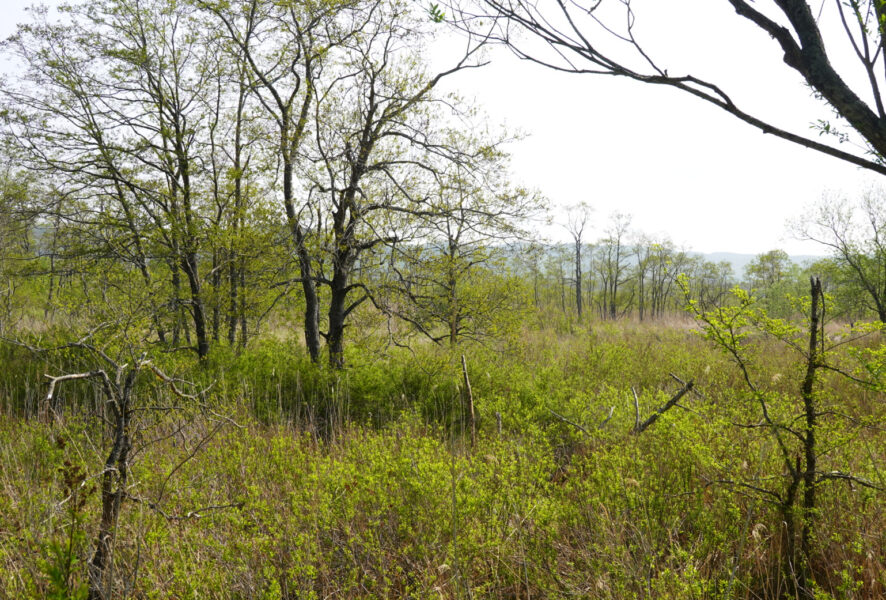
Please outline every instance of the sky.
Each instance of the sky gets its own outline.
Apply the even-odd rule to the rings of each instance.
[[[526,136],[508,146],[515,180],[544,194],[552,208],[553,224],[542,231],[551,239],[566,239],[564,207],[583,202],[593,207],[589,240],[603,235],[613,211],[631,214],[633,228],[649,235],[667,237],[679,246],[699,252],[731,252],[756,254],[780,247],[792,254],[826,254],[819,245],[792,239],[785,222],[798,217],[825,194],[855,197],[876,179],[857,167],[766,135],[710,105],[678,91],[602,76],[558,73],[518,59],[502,47],[488,52],[489,65],[457,74],[447,82],[448,89],[477,104],[493,124],[501,124]],[[716,81],[740,104],[799,134],[812,134],[810,124],[830,114],[811,95],[798,76],[783,64],[776,44],[728,9],[727,0],[635,0],[636,35],[671,75],[689,73]],[[0,0],[0,36],[5,38],[25,16],[29,0]],[[460,43],[443,43],[433,46],[433,65],[456,59]],[[839,67],[850,47],[834,46],[832,59]],[[849,71],[848,80],[860,75]]]

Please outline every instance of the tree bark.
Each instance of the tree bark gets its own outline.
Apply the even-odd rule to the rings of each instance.
[[[576,307],[578,320],[581,321],[583,313],[582,276],[581,259],[582,261],[581,244],[580,238],[575,240],[575,279],[576,283],[575,288]]]
[[[196,253],[192,251],[182,257],[182,266],[189,284],[190,292],[190,310],[194,326],[197,354],[201,360],[207,358],[209,351],[209,341],[206,323],[205,307],[202,296],[201,286],[199,278]]]
[[[336,369],[344,368],[344,357],[343,353],[347,295],[348,295],[347,283],[349,270],[346,266],[336,266],[330,292],[330,301],[328,313],[329,328],[327,335],[328,358],[330,366]]]
[[[105,390],[117,396],[109,398],[114,414],[114,422],[113,426],[114,442],[105,463],[102,475],[101,493],[102,511],[94,552],[88,563],[89,583],[88,600],[107,600],[110,596],[107,592],[105,584],[113,562],[113,551],[118,519],[122,503],[125,495],[128,476],[128,454],[131,448],[130,429],[130,420],[132,413],[130,409],[130,399],[139,368],[136,364],[126,376],[122,389]]]
[[[800,589],[801,596],[812,599],[814,595],[809,586],[809,573],[812,551],[814,524],[816,509],[816,487],[817,449],[816,445],[817,409],[814,390],[816,371],[820,365],[820,349],[819,345],[823,305],[821,281],[817,278],[810,278],[811,299],[807,364],[801,391],[804,405],[805,427],[803,438],[805,469],[803,473],[803,498],[801,544],[801,564],[799,565]]]
[[[306,236],[294,204],[293,176],[294,160],[293,152],[299,142],[304,129],[303,125],[312,98],[309,86],[302,110],[302,118],[292,140],[290,132],[291,128],[289,111],[282,111],[281,137],[283,166],[283,194],[284,206],[291,237],[294,244],[299,265],[300,277],[305,304],[304,321],[304,333],[306,346],[312,362],[318,362],[320,355],[319,298],[310,255],[307,246]]]

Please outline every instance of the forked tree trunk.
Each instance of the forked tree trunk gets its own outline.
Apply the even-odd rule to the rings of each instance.
[[[88,600],[108,600],[113,597],[112,587],[112,572],[117,524],[122,504],[125,496],[128,477],[128,456],[131,448],[130,429],[130,422],[132,414],[130,407],[132,392],[139,370],[139,364],[129,369],[121,389],[106,388],[106,393],[116,397],[108,398],[113,414],[113,444],[105,462],[101,480],[101,499],[102,507],[98,533],[95,543],[95,550],[88,563],[89,587]]]

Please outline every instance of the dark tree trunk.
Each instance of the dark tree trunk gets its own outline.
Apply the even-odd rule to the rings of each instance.
[[[197,267],[197,258],[195,253],[189,252],[182,260],[182,267],[187,277],[190,290],[190,310],[194,326],[197,354],[201,360],[207,357],[209,350],[209,340],[207,331],[205,310]]]
[[[247,89],[241,72],[240,84],[235,124],[233,165],[234,169],[234,209],[231,221],[232,232],[231,241],[228,248],[229,258],[228,278],[229,292],[227,335],[229,346],[233,347],[236,340],[237,325],[240,318],[239,308],[241,300],[238,296],[242,281],[245,288],[245,261],[239,256],[238,249],[241,243],[239,239],[245,206],[243,183],[244,175],[243,154],[244,146],[242,138],[243,132],[243,118],[247,94]],[[245,347],[246,340],[244,323],[242,346]],[[245,298],[243,303],[245,313]],[[247,157],[247,166],[250,161]]]
[[[327,336],[328,356],[330,366],[336,369],[344,368],[344,359],[343,352],[347,297],[348,293],[347,282],[349,274],[347,265],[336,266],[332,282],[328,315],[329,327]]]
[[[794,592],[793,597],[799,597],[806,585],[802,571],[796,563],[796,511],[795,505],[800,479],[797,475],[800,471],[800,460],[797,456],[796,469],[792,475],[792,479],[781,507],[782,518],[785,528],[785,537],[786,545],[783,555],[783,575]]]
[[[181,281],[180,273],[178,263],[174,260],[170,260],[169,266],[171,273],[172,296],[171,300],[172,306],[173,323],[172,328],[172,342],[174,346],[178,346],[180,342],[182,329],[182,322]],[[172,250],[177,253],[178,249],[176,244]]]
[[[202,360],[208,356],[210,346],[208,334],[204,299],[202,293],[197,254],[198,240],[191,199],[190,172],[190,161],[182,141],[184,133],[180,122],[177,118],[174,122],[176,128],[175,151],[181,183],[182,212],[184,219],[184,231],[182,267],[188,280],[190,292],[190,310],[194,325],[198,358]]]
[[[449,274],[449,313],[448,317],[449,339],[449,343],[451,347],[455,347],[458,343],[459,321],[459,302],[456,276],[453,268],[451,266]]]
[[[811,300],[807,365],[806,371],[802,386],[802,396],[804,405],[805,427],[803,438],[805,469],[803,473],[803,498],[801,544],[801,557],[798,572],[801,598],[814,598],[814,594],[810,586],[810,566],[812,555],[813,532],[816,507],[816,486],[817,450],[816,443],[817,411],[814,390],[816,370],[820,367],[820,355],[819,340],[823,306],[821,281],[817,278],[811,278]]]
[[[246,347],[248,340],[247,307],[246,304],[246,272],[245,261],[241,259],[241,265],[239,270],[240,284],[240,308],[239,312],[240,330],[240,338],[239,347],[242,349]]]
[[[302,288],[305,301],[304,330],[306,345],[312,362],[318,362],[320,355],[320,333],[319,322],[320,304],[316,284],[314,280],[309,256],[303,248],[299,253],[300,273],[302,281]]]
[[[228,269],[229,298],[228,307],[227,330],[227,339],[229,346],[233,347],[236,341],[236,334],[238,318],[238,299],[239,279],[237,266],[236,253],[233,248],[230,250],[231,260]]]
[[[457,240],[450,237],[448,248],[449,252],[448,261],[447,283],[449,296],[448,301],[448,315],[449,343],[451,347],[455,347],[458,341],[459,325],[460,320],[459,315],[460,309],[459,304],[458,285],[455,261],[458,253]]]
[[[88,600],[106,600],[111,596],[106,593],[105,582],[113,562],[113,551],[119,513],[125,496],[128,476],[128,454],[131,448],[130,429],[130,421],[132,414],[130,403],[133,388],[139,369],[136,365],[128,373],[121,389],[113,390],[117,398],[108,398],[113,409],[113,426],[114,442],[105,463],[102,475],[101,492],[102,512],[94,552],[88,563],[89,585]]]

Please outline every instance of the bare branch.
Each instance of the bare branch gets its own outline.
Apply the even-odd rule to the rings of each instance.
[[[659,417],[675,405],[676,405],[679,400],[694,387],[694,382],[690,380],[677,393],[654,413],[633,430],[632,433],[637,434],[641,433],[657,421]]]

